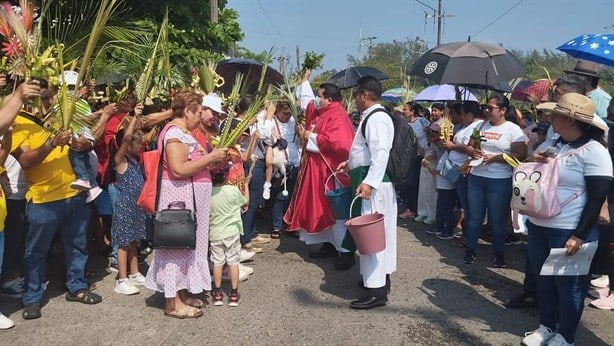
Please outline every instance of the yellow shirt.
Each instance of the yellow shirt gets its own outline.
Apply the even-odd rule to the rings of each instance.
[[[0,232],[3,232],[5,227],[5,222],[7,214],[7,210],[6,203],[5,195],[3,190],[0,186]]]
[[[35,203],[44,203],[56,201],[72,197],[77,195],[79,191],[72,189],[70,185],[76,178],[68,156],[69,149],[66,147],[55,147],[40,164],[29,168],[24,168],[24,172],[28,186],[28,190],[26,194],[26,199]],[[12,152],[18,148],[23,146],[27,146],[32,150],[39,148],[51,137],[50,133],[42,127],[34,122],[22,116],[18,116],[15,121],[12,140]]]

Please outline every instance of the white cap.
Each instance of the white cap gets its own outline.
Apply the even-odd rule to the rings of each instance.
[[[79,76],[78,72],[69,70],[67,70],[63,72],[63,79],[65,84],[70,85],[76,86],[77,80]]]
[[[217,95],[213,93],[205,96],[204,97],[202,102],[202,106],[210,109],[217,113],[221,114],[225,114],[227,113],[223,111],[222,106],[222,102],[221,98]]]

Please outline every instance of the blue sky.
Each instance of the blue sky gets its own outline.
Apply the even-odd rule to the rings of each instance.
[[[313,51],[325,53],[324,69],[341,69],[347,67],[347,54],[357,55],[360,30],[363,37],[376,36],[375,42],[390,42],[418,36],[426,40],[432,48],[436,43],[436,27],[430,17],[425,24],[425,11],[432,16],[433,11],[413,0],[228,0],[226,7],[236,9],[239,14],[239,22],[245,37],[241,45],[253,51],[260,52],[275,47],[276,55],[287,56],[292,62],[296,61],[296,45],[300,47],[300,52]],[[470,34],[473,41],[501,43],[506,47],[524,50],[539,49],[553,49],[579,34],[590,33],[614,33],[614,0],[525,0],[486,29],[486,26],[521,0],[443,0],[443,9],[446,15],[454,15],[445,19],[442,43],[465,41]],[[420,0],[433,8],[437,7],[437,0]],[[362,54],[367,49],[363,45]]]

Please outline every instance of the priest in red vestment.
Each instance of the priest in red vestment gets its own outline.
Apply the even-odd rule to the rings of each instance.
[[[299,231],[301,240],[308,244],[324,244],[318,252],[309,253],[312,258],[337,257],[336,269],[347,269],[354,264],[354,255],[341,247],[345,232],[345,219],[337,219],[325,194],[326,191],[351,185],[349,177],[336,173],[331,177],[340,163],[348,159],[354,135],[354,131],[349,118],[343,107],[341,92],[335,84],[322,84],[317,91],[317,99],[314,95],[309,82],[310,71],[307,71],[300,86],[295,90],[306,115],[305,131],[298,132],[305,143],[303,149],[297,180],[292,199],[284,218],[289,231]]]

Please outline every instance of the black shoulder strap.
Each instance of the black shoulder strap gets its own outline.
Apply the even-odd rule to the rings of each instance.
[[[361,126],[361,132],[362,136],[366,138],[366,124],[371,115],[377,112],[384,112],[390,116],[394,123],[394,120],[393,115],[388,112],[385,108],[377,108],[373,110],[365,117],[365,118]]]

